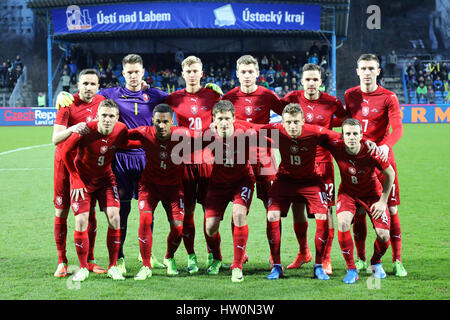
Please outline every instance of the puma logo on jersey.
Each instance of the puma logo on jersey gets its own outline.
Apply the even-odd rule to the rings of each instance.
[[[307,107],[311,109],[312,110],[314,110],[314,107],[309,105]]]
[[[249,103],[252,103],[252,99],[250,98],[245,98],[245,101]]]

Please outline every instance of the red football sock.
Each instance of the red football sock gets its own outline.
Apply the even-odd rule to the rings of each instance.
[[[281,242],[281,234],[279,224],[280,224],[280,220],[272,222],[267,221],[267,229],[266,229],[271,255],[273,262],[273,264],[281,264],[280,252]]]
[[[190,214],[185,214],[184,218],[183,227],[182,238],[183,236],[183,242],[187,252],[189,254],[195,253],[194,248],[195,232],[194,213]]]
[[[307,221],[303,223],[294,223],[294,230],[297,240],[299,244],[299,252],[303,254],[305,254],[309,249],[307,239],[307,235],[308,223]]]
[[[175,226],[171,225],[170,228],[170,232],[167,238],[167,247],[166,258],[173,258],[176,251],[181,243],[183,226]]]
[[[55,215],[54,228],[54,235],[58,256],[58,264],[63,263],[68,263],[66,255],[66,249],[67,227],[67,218],[63,218],[57,217]]]
[[[151,268],[151,262],[150,262],[152,247],[152,232],[151,228],[152,222],[152,213],[146,212],[140,212],[140,219],[138,235],[141,256],[143,260],[143,266],[147,266],[147,267]]]
[[[121,228],[115,229],[108,228],[107,235],[107,245],[109,256],[109,267],[107,268],[110,268],[117,265],[117,261],[120,247],[120,244]]]
[[[82,232],[75,230],[74,235],[74,239],[76,250],[79,260],[80,264],[80,268],[88,268],[87,259],[89,247],[89,240],[88,235],[86,230]]]
[[[335,230],[334,228],[330,229],[329,229],[327,241],[325,246],[324,259],[329,260],[331,260],[330,259],[332,244],[334,238],[334,234]]]
[[[343,232],[342,232],[338,230],[338,240],[341,250],[342,253],[347,265],[347,269],[356,269],[355,263],[354,260],[354,248],[352,236],[350,230]]]
[[[329,227],[328,224],[328,220],[322,220],[316,219],[316,229],[315,240],[316,254],[315,263],[318,264],[322,264],[323,257],[328,236],[328,231]]]
[[[94,210],[92,213],[89,213],[88,224],[88,229],[87,229],[89,240],[89,246],[88,261],[93,260],[95,260],[94,256],[94,252],[95,242],[97,230],[97,225],[96,214]]]
[[[237,226],[234,227],[233,239],[234,251],[234,260],[231,269],[236,268],[236,267],[242,269],[243,256],[244,256],[246,245],[248,240],[248,236],[249,232],[248,225],[246,225],[241,227]]]
[[[401,233],[401,229],[399,217],[398,213],[390,216],[391,220],[390,231],[390,237],[392,249],[392,256],[393,254],[392,260],[394,263],[396,259],[397,260],[401,261],[401,252],[402,246]]]
[[[206,234],[205,235],[206,241],[209,248],[210,248],[213,255],[213,259],[218,260],[222,260],[221,250],[220,247],[221,241],[221,237],[219,232],[216,233],[216,234],[211,237]]]
[[[367,235],[367,231],[366,214],[362,214],[364,215],[354,215],[353,229],[355,244],[358,258],[364,261],[366,261],[365,243]]]
[[[372,266],[373,265],[376,264],[381,263],[381,259],[382,257],[385,253],[389,246],[390,242],[389,239],[387,242],[383,242],[377,238],[376,239],[374,243],[374,252],[370,262]]]

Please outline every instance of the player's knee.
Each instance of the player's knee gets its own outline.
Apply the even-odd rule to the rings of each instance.
[[[377,228],[376,230],[377,238],[384,243],[385,243],[390,240],[390,235],[389,230],[385,229],[381,229]]]
[[[396,206],[393,206],[389,207],[389,212],[391,216],[392,216],[398,213],[398,207]]]
[[[55,209],[55,216],[59,218],[63,218],[64,219],[68,217],[68,214],[70,209],[68,208],[64,209]]]
[[[280,220],[280,212],[278,211],[269,211],[267,214],[267,218],[268,222],[274,222]]]
[[[75,230],[82,232],[86,230],[88,226],[88,212],[84,213],[81,213],[75,216]]]
[[[340,213],[338,216],[338,227],[339,231],[344,232],[349,231],[351,226],[352,216],[351,214]]]
[[[107,207],[105,210],[106,215],[108,220],[109,225],[112,229],[116,229],[120,228],[120,219],[119,208],[115,207]]]

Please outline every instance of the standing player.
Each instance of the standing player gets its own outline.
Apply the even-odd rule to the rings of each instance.
[[[89,276],[87,260],[89,241],[87,233],[89,211],[92,200],[98,200],[101,210],[105,212],[108,221],[107,244],[109,255],[109,267],[107,275],[116,281],[125,279],[116,264],[120,245],[120,224],[119,209],[120,203],[115,180],[111,165],[116,149],[127,144],[127,130],[125,124],[117,123],[119,116],[118,106],[111,100],[103,100],[98,107],[98,121],[91,121],[86,125],[90,132],[82,136],[75,132],[66,141],[61,152],[63,160],[70,174],[71,203],[75,218],[75,228],[74,239],[77,253],[80,263],[80,270],[76,272],[73,278],[74,281],[83,281]],[[78,152],[74,160],[73,151]]]
[[[58,110],[54,126],[52,141],[56,145],[54,163],[54,195],[55,215],[54,232],[56,245],[58,253],[58,266],[54,276],[59,277],[65,277],[67,273],[66,241],[67,231],[67,218],[70,207],[70,188],[69,173],[66,168],[61,157],[61,150],[65,140],[73,133],[84,134],[88,132],[86,122],[93,120],[96,116],[99,103],[105,99],[104,97],[96,94],[99,87],[99,77],[96,69],[85,69],[80,72],[77,84],[79,92],[74,95],[74,100],[69,107]],[[94,249],[97,225],[94,203],[89,212],[89,223],[87,231],[90,245],[88,255],[88,270],[97,273],[105,273],[106,270],[96,265],[94,255]]]
[[[337,211],[338,225],[338,238],[342,253],[346,261],[348,270],[343,282],[350,284],[357,282],[358,275],[353,256],[353,243],[350,228],[353,219],[358,207],[362,207],[369,212],[377,237],[374,244],[374,251],[371,261],[371,267],[374,272],[374,277],[380,279],[385,278],[386,274],[381,266],[381,259],[389,245],[389,234],[390,222],[387,201],[396,175],[390,163],[371,155],[367,147],[360,142],[363,136],[361,123],[357,120],[351,118],[344,121],[342,127],[342,134],[343,140],[337,139],[327,142],[325,147],[330,150],[340,169],[341,181],[338,193]],[[386,177],[381,191],[381,185],[375,173],[376,168]]]
[[[103,89],[98,93],[107,98],[115,101],[119,108],[120,117],[119,121],[123,122],[129,129],[135,128],[139,126],[151,126],[152,113],[153,109],[157,104],[162,103],[167,96],[167,94],[158,89],[152,88],[142,91],[142,81],[145,71],[142,58],[136,54],[129,54],[123,58],[122,63],[123,70],[122,73],[126,82],[125,87],[118,87]],[[116,178],[121,204],[120,208],[121,242],[118,264],[124,274],[126,273],[125,262],[123,248],[126,237],[128,216],[131,210],[131,198],[138,199],[138,184],[146,162],[144,149],[137,149],[133,150],[117,150],[112,167]],[[63,104],[65,96],[61,95],[60,101],[57,105]],[[162,266],[153,258],[154,265]]]
[[[379,145],[382,153],[381,157],[382,161],[388,159],[396,174],[391,194],[388,201],[389,212],[391,217],[391,222],[390,233],[394,266],[393,267],[396,276],[406,276],[407,272],[402,264],[401,255],[401,230],[397,207],[400,203],[399,187],[397,170],[394,156],[392,148],[399,140],[403,134],[403,130],[398,99],[394,93],[378,85],[376,81],[377,77],[380,73],[380,68],[377,56],[373,54],[362,54],[357,62],[357,67],[356,71],[360,80],[360,85],[347,90],[345,93],[345,103],[350,117],[357,119],[361,122],[364,136]],[[366,269],[367,265],[365,257],[365,241],[367,233],[366,219],[365,214],[355,216],[354,231],[356,248],[358,253],[357,268],[360,270]],[[383,183],[384,178],[380,177]],[[378,175],[382,176],[378,170]],[[389,131],[392,126],[392,132]]]
[[[182,63],[182,76],[186,83],[186,88],[175,92],[168,96],[165,102],[171,106],[176,116],[178,126],[186,127],[193,132],[198,132],[206,130],[210,126],[212,119],[212,109],[216,102],[220,101],[220,94],[201,86],[200,82],[203,75],[202,64],[201,60],[197,57],[193,56],[188,56]],[[198,272],[198,263],[194,248],[195,232],[194,214],[196,202],[200,203],[204,208],[209,176],[211,173],[211,165],[201,161],[202,157],[202,151],[198,149],[192,153],[191,163],[184,165],[183,181],[185,205],[185,213],[183,225],[183,242],[188,254],[188,272],[192,274]]]
[[[139,242],[143,265],[134,280],[144,280],[152,276],[150,260],[153,239],[151,227],[154,213],[159,201],[161,201],[170,224],[170,232],[167,239],[167,251],[165,259],[168,275],[178,275],[174,254],[180,244],[182,236],[184,208],[183,201],[183,189],[182,184],[183,166],[172,162],[172,150],[179,142],[171,138],[174,131],[179,130],[190,138],[190,132],[173,126],[174,122],[172,109],[166,104],[159,104],[153,110],[153,127],[147,126],[129,130],[129,139],[140,140],[146,153],[147,162],[139,184],[139,207],[140,213],[139,236]]]
[[[316,223],[316,230],[315,241],[316,253],[314,269],[314,276],[321,280],[328,280],[329,276],[325,272],[322,265],[328,231],[327,199],[324,186],[315,170],[316,147],[327,139],[340,136],[336,132],[314,125],[305,124],[302,108],[297,103],[290,103],[284,109],[282,115],[282,123],[275,123],[262,128],[276,129],[279,134],[279,146],[281,161],[276,178],[269,192],[269,207],[267,211],[267,234],[273,262],[273,268],[267,279],[279,279],[283,274],[280,256],[281,237],[279,228],[280,218],[286,216],[291,204],[296,203],[299,210],[293,210],[293,215],[303,215],[305,207],[309,216],[315,217]],[[295,216],[294,221],[300,219]]]
[[[280,115],[282,111],[282,105],[277,95],[270,90],[262,86],[255,84],[259,75],[259,70],[258,61],[250,55],[244,55],[239,58],[236,63],[236,75],[241,85],[231,90],[222,97],[223,100],[228,100],[234,104],[236,119],[246,121],[257,124],[268,124],[270,120],[270,111],[272,110]],[[267,158],[263,161],[258,157],[258,164],[252,165],[256,180],[256,185],[257,197],[262,200],[265,207],[267,210],[268,191],[275,177],[276,171],[275,160],[268,149],[267,156],[271,157],[272,161]],[[244,263],[249,259],[246,253],[244,256]],[[234,230],[234,225],[232,220],[232,230]]]
[[[233,235],[234,259],[231,266],[233,282],[240,282],[244,280],[242,271],[243,259],[248,238],[247,216],[252,198],[255,180],[253,172],[248,160],[250,152],[249,144],[251,133],[245,132],[250,126],[243,122],[235,123],[234,105],[229,101],[223,100],[215,104],[213,111],[213,131],[216,133],[213,145],[214,162],[207,192],[205,208],[205,235],[207,243],[212,252],[213,260],[207,271],[210,275],[218,274],[222,263],[222,259],[220,246],[221,240],[219,229],[220,223],[229,202],[233,202],[232,217],[235,224]],[[253,130],[253,137],[257,136],[257,132]]]
[[[298,103],[302,108],[306,123],[321,126],[328,129],[332,129],[332,122],[334,115],[338,118],[345,118],[347,113],[339,99],[319,90],[322,83],[321,76],[321,68],[315,64],[305,64],[302,69],[302,75],[301,82],[304,90],[289,92],[282,100],[283,104],[294,103]],[[316,157],[316,169],[326,190],[328,201],[328,212],[329,230],[323,263],[323,267],[327,274],[331,274],[332,270],[330,256],[332,244],[334,237],[334,225],[333,212],[332,208],[335,204],[334,168],[332,158],[329,152],[318,145]],[[304,214],[294,215],[300,217],[299,221],[294,221],[294,228],[297,239],[300,245],[300,251],[292,264],[288,265],[288,269],[298,268],[303,264],[309,262],[312,258],[307,245],[307,240],[306,233],[308,224]],[[297,210],[296,205],[293,205],[293,210]]]

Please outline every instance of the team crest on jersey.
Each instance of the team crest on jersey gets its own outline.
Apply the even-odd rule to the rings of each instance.
[[[299,152],[299,147],[296,145],[291,145],[290,149],[291,153],[296,154]]]
[[[252,115],[253,111],[252,108],[252,106],[246,106],[245,108],[245,112],[248,116]]]
[[[168,157],[168,153],[165,151],[161,151],[160,154],[160,159],[162,160],[166,160]]]
[[[146,103],[147,102],[150,100],[150,96],[149,98],[148,94],[144,93],[143,95],[143,99]]]
[[[72,208],[74,212],[78,212],[79,208],[79,206],[78,202],[74,202],[72,205]]]
[[[306,121],[308,122],[312,122],[314,118],[314,114],[310,113],[307,113],[305,119],[306,117]]]
[[[198,111],[198,107],[194,105],[192,106],[191,107],[191,113],[195,115],[195,113],[196,115]]]
[[[92,120],[92,116],[88,115],[90,116],[87,116],[86,121],[87,122],[93,121]]]
[[[101,154],[105,154],[108,150],[108,146],[104,146],[106,145],[102,146],[101,145],[100,152]]]
[[[362,107],[362,112],[363,116],[367,116],[369,114],[370,110],[371,109],[367,106],[363,106],[365,107]]]
[[[356,173],[356,169],[353,167],[349,167],[348,170],[351,175],[355,175]]]
[[[56,204],[58,205],[62,205],[63,201],[62,197],[61,196],[57,196],[55,200]]]

